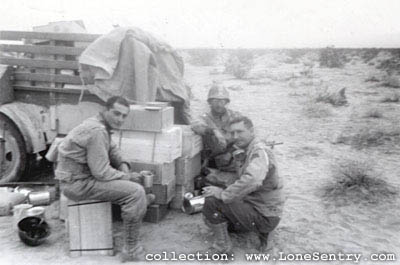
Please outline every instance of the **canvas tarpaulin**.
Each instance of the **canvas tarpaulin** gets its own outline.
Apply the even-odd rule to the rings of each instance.
[[[79,59],[81,74],[84,78],[94,78],[94,85],[87,85],[88,90],[92,93],[100,97],[104,101],[114,95],[118,95],[123,96],[134,102],[159,101],[165,101],[172,102],[172,106],[180,108],[176,117],[181,124],[190,122],[189,99],[189,91],[183,80],[183,74],[184,70],[182,58],[167,44],[158,40],[149,34],[137,28],[116,28],[108,34],[102,36],[88,46],[81,55]]]

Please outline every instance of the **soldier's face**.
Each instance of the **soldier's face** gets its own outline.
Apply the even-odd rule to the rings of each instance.
[[[253,128],[249,129],[246,127],[243,121],[240,122],[231,124],[230,129],[231,134],[235,144],[237,146],[240,148],[246,148],[249,144],[254,138],[254,130]]]
[[[221,114],[225,113],[226,110],[227,100],[223,99],[210,99],[209,102],[210,107],[213,112],[216,113]]]
[[[117,102],[115,103],[114,103],[113,107],[108,110],[107,109],[104,113],[104,117],[107,123],[114,129],[118,129],[121,127],[125,120],[129,112],[129,107],[123,105]]]

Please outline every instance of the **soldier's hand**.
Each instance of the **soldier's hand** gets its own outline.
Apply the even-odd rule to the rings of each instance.
[[[130,171],[128,164],[126,164],[125,162],[123,163],[119,166],[118,170],[123,172],[125,173],[129,173]]]
[[[128,172],[129,178],[129,180],[133,182],[135,182],[141,184],[143,183],[143,175],[139,174],[141,173],[134,172],[130,172],[129,174]]]
[[[144,171],[140,171],[140,175],[145,176],[150,175],[154,175],[151,171],[143,170]]]
[[[213,196],[218,199],[221,199],[221,194],[223,190],[224,189],[214,186],[205,186],[207,187],[203,187],[203,195],[206,197]]]

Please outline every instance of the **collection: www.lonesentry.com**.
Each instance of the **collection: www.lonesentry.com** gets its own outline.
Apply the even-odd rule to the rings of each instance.
[[[393,253],[373,253],[368,256],[364,256],[359,253],[344,253],[340,252],[336,253],[324,253],[320,252],[304,253],[292,253],[278,252],[278,255],[273,255],[265,253],[248,253],[244,254],[245,261],[252,262],[258,262],[262,261],[266,262],[305,261],[321,261],[326,262],[337,261],[358,263],[362,263],[362,261],[377,261],[381,262],[388,261],[396,261],[396,255]],[[212,261],[234,261],[235,258],[234,254],[212,254],[208,252],[185,253],[169,252],[164,251],[160,253],[148,253],[145,257],[147,261]]]
[[[340,252],[336,253],[323,253],[319,252],[305,253],[292,253],[278,252],[278,256],[263,253],[245,254],[245,260],[248,261],[311,261],[324,261],[328,262],[333,261],[338,261],[360,263],[363,261],[396,261],[396,255],[393,253],[373,253],[368,256],[364,256],[359,253],[344,253]]]

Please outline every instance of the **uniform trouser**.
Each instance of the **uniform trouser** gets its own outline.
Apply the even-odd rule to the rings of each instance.
[[[280,218],[276,216],[266,217],[263,216],[254,209],[251,204],[241,201],[237,201],[226,204],[221,200],[217,199],[214,197],[206,197],[203,209],[203,214],[208,221],[213,224],[228,222],[229,230],[236,232],[248,232],[253,231],[262,234],[267,234],[273,230],[278,225]]]
[[[124,221],[140,221],[146,213],[146,198],[144,189],[141,185],[134,182],[123,180],[99,181],[94,178],[85,178],[87,179],[77,180],[66,183],[62,183],[61,188],[67,197],[73,200],[101,200],[108,201],[121,206],[121,216]]]

